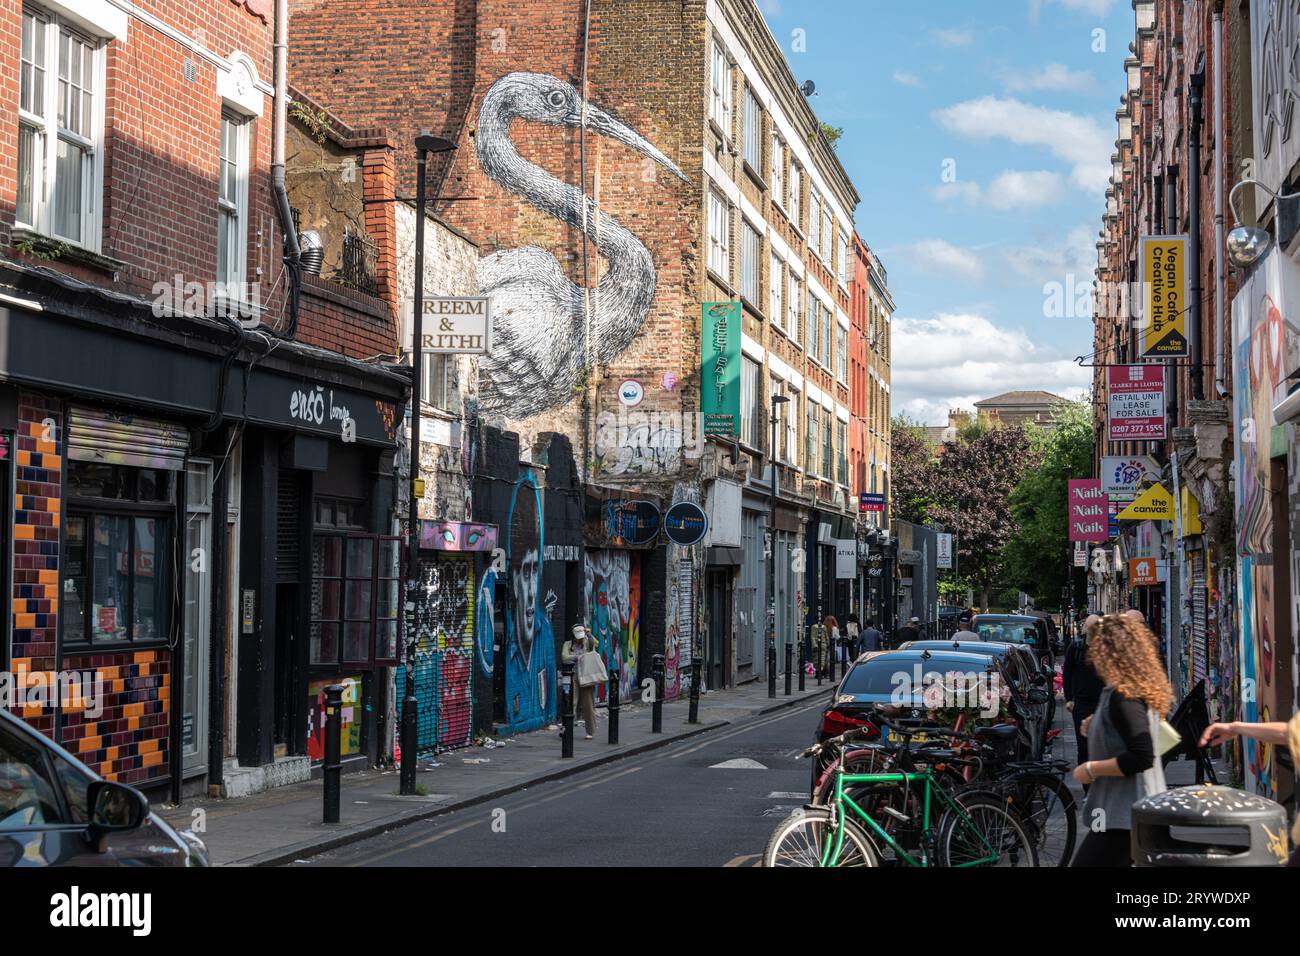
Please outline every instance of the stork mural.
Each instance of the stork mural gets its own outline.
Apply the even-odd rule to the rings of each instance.
[[[491,383],[482,396],[485,408],[523,418],[569,402],[590,361],[608,362],[624,351],[640,331],[657,287],[654,264],[648,248],[613,216],[598,213],[598,204],[580,189],[562,181],[522,157],[509,137],[514,119],[578,128],[614,139],[647,156],[684,181],[690,181],[658,148],[610,113],[589,102],[570,84],[546,74],[516,72],[500,77],[489,89],[479,110],[476,144],[478,163],[491,179],[547,214],[586,234],[608,265],[594,292],[590,333],[591,348],[584,351],[584,328],[587,318],[583,288],[570,280],[552,253],[537,246],[500,250],[479,261],[480,291],[491,298],[493,321],[493,351],[480,369]]]

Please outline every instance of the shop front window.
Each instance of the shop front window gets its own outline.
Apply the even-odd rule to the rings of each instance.
[[[310,646],[310,663],[317,666],[386,664],[395,661],[397,654],[397,621],[399,610],[400,542],[396,538],[374,535],[351,535],[318,533],[313,537]]]

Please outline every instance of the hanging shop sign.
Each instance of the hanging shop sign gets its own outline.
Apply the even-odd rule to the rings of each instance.
[[[703,433],[736,437],[740,432],[741,364],[741,337],[742,315],[740,302],[713,302],[702,305],[701,408]]]
[[[1157,480],[1161,470],[1153,458],[1145,456],[1102,457],[1101,475],[1104,493],[1113,496],[1136,496],[1140,488],[1152,481]]]
[[[612,500],[607,502],[605,512],[606,534],[609,544],[616,546],[630,546],[645,545],[653,542],[660,530],[662,522],[660,508],[652,502],[643,500]]]
[[[1158,583],[1157,561],[1149,558],[1131,558],[1128,566],[1129,576],[1129,584],[1133,586],[1150,586]]]
[[[1158,482],[1138,496],[1130,505],[1122,510],[1117,517],[1121,520],[1173,520],[1175,516],[1173,496]]]
[[[421,325],[422,352],[429,354],[489,354],[491,349],[492,319],[488,297],[428,297],[423,300],[423,317]],[[414,299],[404,299],[402,303],[403,343],[411,343],[413,339]]]
[[[1142,343],[1139,354],[1141,358],[1165,359],[1187,357],[1189,353],[1186,332],[1186,312],[1188,308],[1188,275],[1186,264],[1188,249],[1188,236],[1148,236],[1140,238],[1141,298]]]
[[[1080,541],[1075,543],[1073,566],[1077,568],[1086,568],[1088,561],[1088,552],[1086,543]]]
[[[936,551],[937,559],[937,569],[953,569],[953,535],[949,533],[937,533],[936,537],[937,541]]]
[[[855,539],[835,539],[835,545],[836,549],[835,576],[837,580],[850,580],[856,577],[856,557],[857,551]]]
[[[1148,440],[1162,440],[1166,438],[1165,414],[1165,370],[1163,365],[1155,364],[1109,366],[1107,370],[1108,436],[1111,441]]]
[[[1106,513],[1108,500],[1102,489],[1101,479],[1070,479],[1068,483],[1069,541],[1095,542],[1108,540]]]
[[[693,502],[681,501],[669,508],[663,518],[663,529],[665,536],[678,545],[687,546],[694,545],[703,539],[708,530],[708,519],[705,511]]]
[[[885,509],[885,495],[882,493],[861,493],[859,496],[859,514],[874,513],[883,513]]]
[[[467,552],[492,552],[497,546],[498,530],[496,525],[483,523],[430,520],[425,519],[420,521],[420,545],[421,549]]]

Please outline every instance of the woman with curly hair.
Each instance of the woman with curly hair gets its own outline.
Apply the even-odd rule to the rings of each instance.
[[[1152,767],[1157,757],[1152,736],[1150,715],[1162,719],[1171,709],[1173,695],[1156,648],[1144,626],[1123,615],[1110,614],[1102,618],[1087,639],[1087,659],[1105,684],[1093,715],[1083,722],[1081,729],[1087,738],[1089,758],[1072,772],[1077,782],[1089,785],[1083,820],[1089,829],[1072,862],[1072,866],[1131,866],[1130,830],[1132,805],[1143,796],[1139,776]]]

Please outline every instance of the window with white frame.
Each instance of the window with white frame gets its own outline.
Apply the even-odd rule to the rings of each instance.
[[[829,372],[833,367],[833,357],[832,352],[834,347],[833,326],[836,324],[832,309],[822,302],[819,308],[821,327],[819,337],[819,350],[821,363]]]
[[[848,485],[847,430],[847,424],[842,420],[837,419],[836,430],[837,460],[837,479],[839,484]]]
[[[762,174],[762,108],[752,89],[746,83],[744,96],[743,137],[742,147],[743,159],[755,173]]]
[[[796,345],[800,340],[799,335],[800,324],[799,319],[802,306],[802,282],[791,272],[789,278],[789,289],[787,297],[786,333]]]
[[[760,387],[760,366],[745,354],[742,358],[741,377],[741,441],[752,447],[759,447],[763,418],[762,395]]]
[[[103,62],[101,42],[89,39],[55,16],[32,8],[23,8],[21,32],[16,223],[93,250],[99,247],[98,221],[101,169]]]
[[[770,258],[769,287],[769,306],[771,322],[779,328],[784,325],[785,319],[784,300],[783,300],[785,268],[784,262],[776,255],[772,254]]]
[[[831,208],[828,202],[823,201],[822,208],[822,223],[820,237],[821,246],[820,255],[823,261],[829,265],[831,261],[831,254],[833,234],[833,220]]]
[[[808,234],[808,244],[811,251],[815,254],[820,255],[821,244],[820,239],[821,217],[820,210],[821,199],[818,190],[814,187],[810,187],[810,194],[808,208],[809,217]]]
[[[427,353],[422,356],[424,365],[424,376],[422,398],[424,403],[452,414],[458,414],[460,410],[459,394],[456,379],[456,370],[457,356],[449,354],[431,354]]]
[[[714,190],[709,192],[709,241],[708,268],[729,283],[729,231],[730,209],[725,199]]]
[[[847,383],[848,373],[848,333],[844,326],[836,322],[836,367],[837,377],[840,382]]]
[[[786,198],[784,194],[784,143],[779,135],[773,130],[771,138],[770,185],[772,198],[782,207],[786,207]]]
[[[747,220],[742,219],[741,275],[740,290],[743,297],[756,307],[760,307],[760,270],[759,263],[761,251],[761,237]]]
[[[838,277],[840,284],[847,287],[851,273],[849,267],[849,256],[850,252],[848,240],[845,236],[841,235],[839,242],[839,257],[838,261],[839,269],[839,273]]]
[[[800,390],[790,383],[787,388],[790,400],[785,407],[786,411],[784,419],[785,427],[785,441],[782,453],[782,460],[791,465],[796,463],[798,447],[798,433],[797,429],[800,410]]]
[[[710,116],[728,138],[732,135],[731,123],[732,105],[732,93],[731,66],[726,51],[716,39],[713,43]]]
[[[820,430],[819,422],[820,408],[810,397],[807,403],[806,413],[804,458],[805,462],[805,470],[810,474],[817,474],[818,455],[817,454]]]
[[[790,168],[788,200],[787,208],[792,222],[796,229],[802,231],[803,227],[800,216],[801,184],[801,171],[798,164],[792,162]]]
[[[819,301],[810,290],[808,296],[806,331],[806,344],[808,357],[815,360],[818,355],[818,336],[820,328],[819,315]]]
[[[832,470],[833,465],[832,432],[832,421],[835,413],[830,409],[823,409],[821,417],[823,426],[822,431],[822,462],[820,476],[833,480],[834,474]]]
[[[245,280],[246,259],[248,152],[248,122],[233,113],[224,112],[221,121],[218,205],[217,279],[220,283],[241,284]]]

